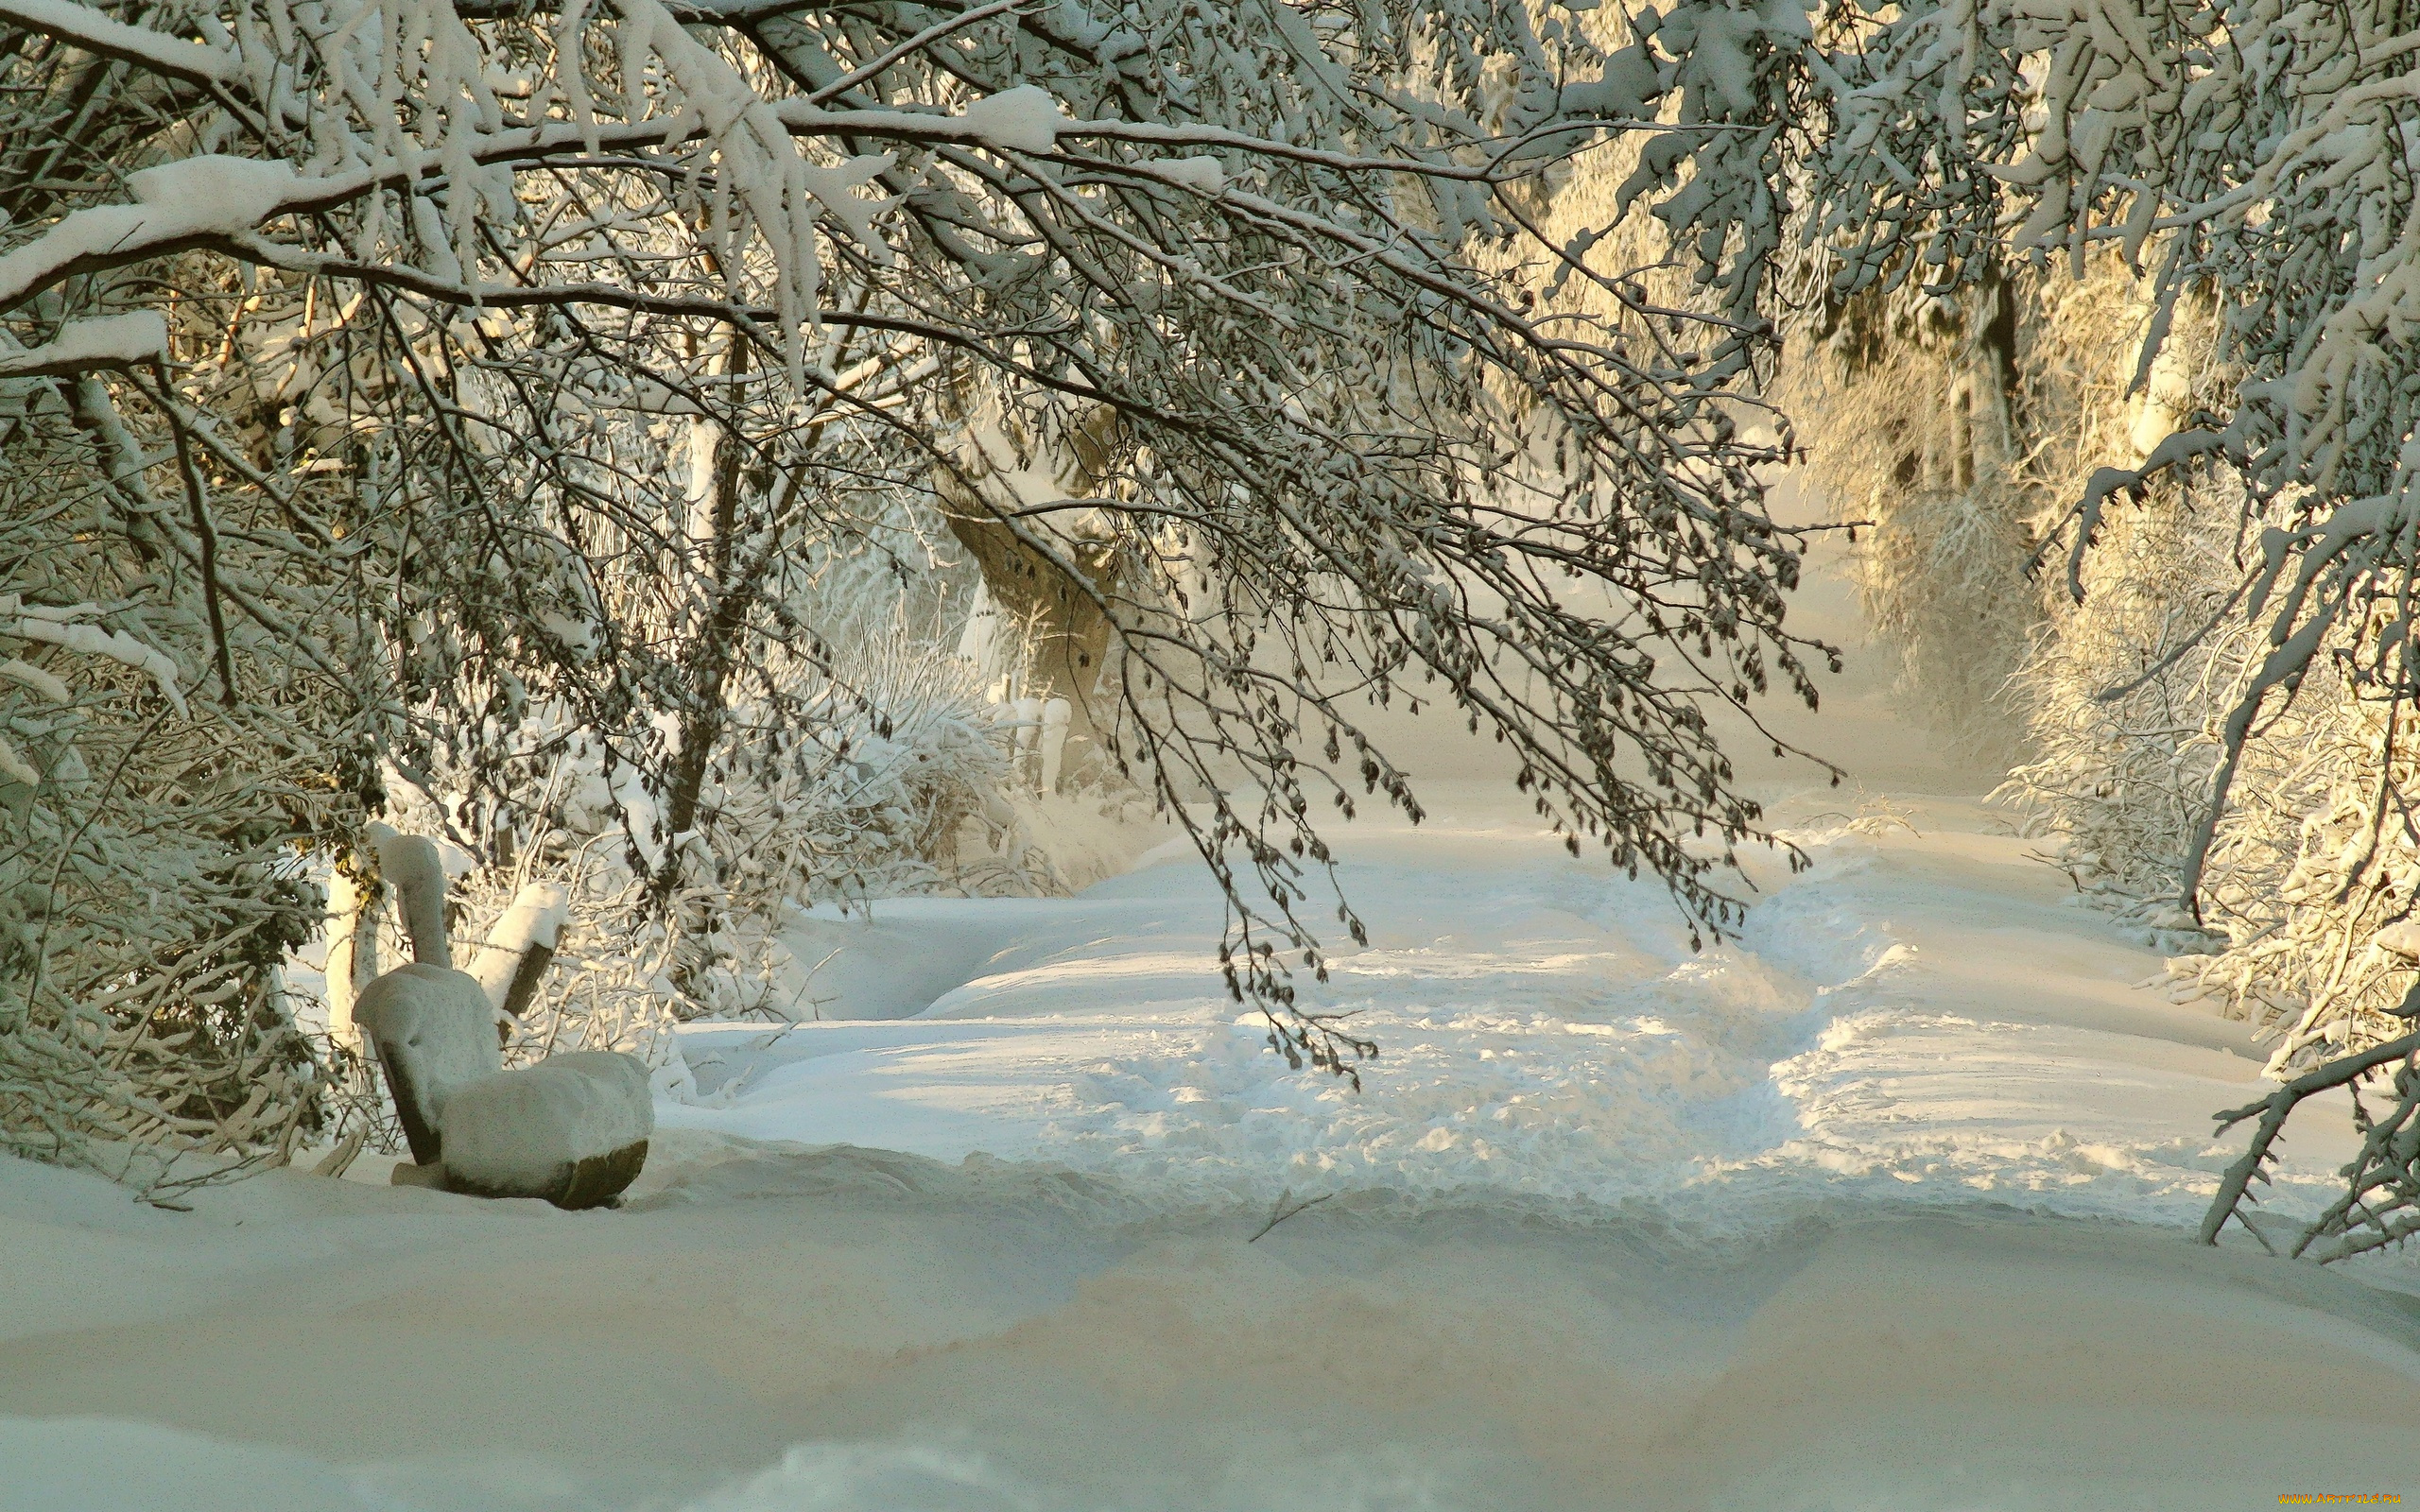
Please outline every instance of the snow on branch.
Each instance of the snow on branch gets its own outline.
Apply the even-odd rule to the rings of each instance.
[[[0,254],[0,309],[14,306],[35,292],[74,274],[164,255],[213,239],[243,234],[279,212],[327,199],[326,185],[299,178],[285,162],[212,155],[171,162],[128,175],[136,203],[127,206],[101,206],[73,212],[37,239]]]
[[[2291,1113],[2306,1099],[2320,1092],[2355,1084],[2386,1066],[2403,1063],[2394,1082],[2399,1106],[2387,1122],[2366,1127],[2365,1148],[2345,1174],[2358,1177],[2354,1192],[2304,1232],[2291,1250],[2298,1257],[2322,1237],[2333,1235],[2346,1241],[2323,1258],[2335,1259],[2396,1241],[2420,1229],[2420,1185],[2414,1184],[2412,1142],[2399,1138],[2420,1109],[2420,1080],[2415,1080],[2411,1057],[2420,1049],[2419,1031],[2330,1061],[2290,1081],[2257,1103],[2215,1115],[2221,1135],[2246,1120],[2257,1120],[2246,1152],[2228,1168],[2197,1232],[2199,1243],[2212,1245],[2230,1219],[2240,1223],[2267,1247],[2268,1242],[2243,1212],[2254,1180],[2266,1180],[2266,1167],[2273,1160],[2273,1147]],[[2355,1231],[2366,1224],[2375,1231],[2366,1241]],[[2398,1221],[2393,1215],[2397,1208],[2414,1210]],[[2373,1188],[2385,1188],[2385,1201],[2373,1194]]]
[[[1024,85],[978,99],[968,105],[959,117],[984,144],[1000,149],[1035,154],[1054,151],[1058,135],[1068,121],[1049,94],[1033,85]]]
[[[69,321],[50,342],[20,352],[0,354],[0,378],[65,377],[101,368],[124,368],[165,359],[168,335],[164,318],[155,311],[144,310]]]
[[[121,22],[102,12],[71,0],[0,0],[0,22],[60,40],[94,55],[134,64],[161,75],[200,85],[225,85],[242,77],[240,59],[216,47]]]
[[[111,631],[81,621],[98,611],[97,606],[88,604],[66,608],[18,604],[15,594],[0,595],[0,634],[56,645],[72,652],[103,658],[146,674],[181,716],[188,713],[180,685],[181,673],[174,662],[162,653],[123,631]]]
[[[19,683],[55,703],[64,704],[72,700],[72,692],[64,682],[50,673],[14,658],[0,662],[0,677]]]

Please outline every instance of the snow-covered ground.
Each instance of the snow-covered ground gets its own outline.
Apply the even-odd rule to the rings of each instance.
[[[1340,954],[1329,984],[1305,992],[1382,1045],[1358,1091],[1270,1056],[1260,1017],[1223,999],[1210,971],[1220,919],[1216,892],[1190,855],[1171,855],[1071,900],[892,902],[870,922],[817,919],[797,930],[794,954],[823,964],[800,996],[826,1020],[785,1031],[694,1025],[683,1042],[712,1107],[666,1109],[666,1123],[756,1140],[878,1144],[954,1161],[977,1151],[1114,1175],[1175,1197],[1255,1202],[1374,1186],[1435,1196],[1471,1190],[1613,1205],[1634,1198],[1709,1234],[1769,1227],[1847,1197],[1915,1204],[2000,1202],[2051,1213],[2190,1222],[2237,1146],[2205,1139],[2213,1109],[2250,1099],[2258,1058],[2245,1028],[2137,988],[2160,964],[2097,916],[2066,906],[2066,878],[1977,803],[1931,799],[1902,822],[1872,814],[1858,830],[1835,795],[1796,800],[1809,871],[1760,865],[1761,898],[1739,942],[1695,954],[1666,893],[1564,853],[1507,792],[1448,783],[1426,824],[1368,826],[1348,838],[1342,885],[1374,927],[1370,948]],[[2298,1139],[2281,1186],[2316,1198],[2340,1158],[2334,1145]]]
[[[2157,967],[1975,802],[1925,799],[1864,834],[1834,794],[1784,809],[1814,868],[1766,867],[1744,940],[1693,956],[1662,894],[1565,856],[1495,787],[1431,783],[1431,822],[1346,831],[1345,883],[1374,932],[1324,991],[1384,1047],[1359,1091],[1284,1067],[1212,972],[1219,908],[1196,864],[1166,855],[1070,901],[895,902],[868,922],[804,920],[795,942],[818,1021],[786,1031],[698,1026],[683,1037],[705,1106],[661,1105],[657,1152],[626,1211],[578,1214],[389,1187],[371,1159],[341,1181],[282,1172],[158,1211],[92,1178],[17,1163],[0,1168],[0,1508],[1158,1509],[2263,1506],[2298,1492],[2420,1491],[2420,1273],[2402,1256],[2336,1274],[2185,1240],[2233,1143],[2206,1139],[2209,1112],[2256,1095],[2256,1059],[2239,1027],[2135,987]],[[2340,1108],[2297,1121],[2273,1204],[2316,1204],[2348,1141]],[[1283,1193],[1322,1200],[1253,1240]]]

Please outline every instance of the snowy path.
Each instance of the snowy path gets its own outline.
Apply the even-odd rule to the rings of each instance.
[[[1772,866],[1741,942],[1693,955],[1663,891],[1568,857],[1495,791],[1461,788],[1427,824],[1350,836],[1343,882],[1374,931],[1371,948],[1342,954],[1318,1005],[1349,1011],[1383,1047],[1360,1091],[1293,1073],[1267,1051],[1257,1017],[1224,1001],[1210,969],[1219,908],[1196,863],[1179,855],[1067,901],[890,902],[870,923],[820,921],[800,931],[798,955],[828,962],[806,990],[827,1019],[783,1034],[699,1027],[684,1042],[721,1108],[670,1110],[668,1123],[760,1139],[872,1144],[955,1160],[971,1152],[1060,1161],[1212,1200],[1380,1186],[1435,1194],[1468,1187],[1613,1203],[1635,1196],[1713,1228],[1760,1223],[1846,1195],[1927,1202],[2003,1201],[2044,1211],[2190,1223],[2236,1146],[2206,1140],[2210,1112],[2253,1096],[2259,1056],[2243,1027],[2135,988],[2159,966],[2099,916],[2064,905],[2065,878],[1971,803],[1934,802],[1916,823],[1872,837],[1818,818],[1792,831],[1816,864],[1797,878]],[[2304,1135],[2290,1148],[2280,1202],[2317,1199],[2342,1158],[2337,1142]]]
[[[1812,872],[1772,876],[1741,944],[1693,956],[1661,895],[1565,858],[1494,794],[1443,790],[1430,825],[1350,834],[1347,883],[1374,933],[1328,989],[1385,1047],[1360,1092],[1285,1071],[1209,973],[1216,903],[1193,867],[1154,865],[1071,901],[890,903],[873,923],[804,927],[824,1020],[783,1034],[700,1027],[683,1040],[717,1107],[665,1107],[657,1155],[627,1211],[583,1214],[383,1187],[372,1161],[342,1183],[285,1173],[203,1196],[191,1215],[140,1209],[89,1177],[0,1163],[0,1510],[283,1507],[1333,1512],[1415,1508],[2274,1506],[2281,1491],[2420,1491],[2420,1272],[2392,1256],[2359,1280],[2182,1242],[2230,1148],[2205,1139],[2210,1110],[2252,1096],[2257,1061],[2238,1028],[2134,988],[2157,963],[2061,896],[2064,880],[1967,803],[1920,805],[1916,833],[1846,834],[1805,806]],[[2324,1117],[2293,1134],[2276,1202],[2315,1202],[2346,1137]],[[1330,1198],[1249,1244],[1280,1190]]]

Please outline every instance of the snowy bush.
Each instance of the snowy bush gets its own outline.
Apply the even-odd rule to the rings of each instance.
[[[666,1025],[680,1019],[777,1010],[769,950],[789,906],[937,890],[1033,890],[1027,853],[966,846],[969,825],[1004,809],[1009,749],[968,664],[893,621],[827,675],[801,667],[782,692],[798,713],[787,722],[758,721],[748,704],[731,711],[733,736],[705,771],[692,829],[673,833],[642,775],[612,766],[605,745],[571,731],[540,744],[540,754],[472,780],[440,769],[427,791],[407,792],[395,810],[401,822],[451,837],[478,862],[455,889],[467,937],[478,938],[533,880],[564,886],[572,910],[552,971],[515,1039],[533,1057],[556,1048],[622,1049],[654,1058]],[[662,898],[666,851],[684,850],[679,893]]]
[[[2237,555],[2243,506],[2219,490],[2215,498],[2165,491],[2116,518],[2086,571],[2085,605],[2061,612],[2022,680],[2039,754],[2012,774],[2010,792],[2041,811],[2067,839],[2062,858],[2081,887],[2179,955],[2169,968],[2177,998],[2208,996],[2275,1040],[2268,1071],[2281,1076],[2325,1056],[2402,1034],[2394,1009],[2412,979],[2410,960],[2377,944],[2381,932],[2410,916],[2420,873],[2420,838],[2396,803],[2411,756],[2411,736],[2387,730],[2392,714],[2342,672],[2353,648],[2313,669],[2291,705],[2276,711],[2240,747],[2242,795],[2221,816],[2208,845],[2198,918],[2180,902],[2184,870],[2206,816],[2211,777],[2225,758],[2224,724],[2264,660],[2260,633],[2229,614],[2243,577]]]
[[[2097,251],[2115,251],[2146,285],[2124,390],[2147,389],[2166,430],[2101,456],[2043,533],[2070,597],[2082,597],[2083,563],[2114,507],[2163,478],[2208,466],[2239,475],[2256,506],[2288,511],[2247,545],[2246,613],[2262,623],[2269,647],[2221,727],[2209,799],[2181,870],[2185,894],[2198,894],[2216,823],[2256,726],[2294,696],[2317,661],[2341,652],[2362,688],[2394,703],[2409,698],[2399,615],[2371,622],[2368,605],[2401,600],[2413,566],[2413,535],[2401,527],[2419,472],[2420,380],[2404,333],[2415,320],[2415,212],[2409,147],[2420,122],[2404,66],[2413,37],[2409,15],[2395,5],[2091,3],[2063,9],[1969,0],[1893,6],[1825,5],[1809,13],[1690,5],[1639,15],[1636,43],[1608,66],[1669,113],[1676,129],[1641,158],[1640,192],[1668,191],[1656,212],[1688,238],[1702,285],[1745,313],[1812,301],[1828,317],[1877,297],[1959,301],[2028,267],[2043,277],[2091,278]],[[2218,374],[2198,405],[2178,404],[2169,338],[2204,321]],[[1792,232],[1816,253],[1817,279],[1785,249]]]
[[[1832,354],[1831,388],[1802,383],[1801,417],[1817,427],[1815,475],[1875,525],[1859,560],[1871,621],[1906,649],[1912,690],[1928,696],[1936,727],[1974,733],[1994,703],[2021,717],[2027,751],[2001,792],[2064,840],[2058,858],[2081,892],[2173,955],[2169,991],[2179,1000],[2209,998],[2273,1040],[2273,1074],[2403,1032],[2392,1010],[2411,979],[2406,963],[2370,939],[2409,912],[2413,836],[2378,800],[2400,790],[2380,767],[2384,712],[2346,673],[2359,638],[2339,633],[2288,706],[2274,708],[2242,745],[2243,794],[2210,832],[2198,912],[2183,896],[2188,862],[2209,815],[2212,781],[2225,758],[2225,721],[2246,696],[2268,650],[2262,627],[2239,618],[2248,546],[2262,525],[2290,524],[2290,507],[2253,504],[2233,473],[2159,482],[2103,513],[2095,547],[2075,565],[2082,597],[2028,582],[2026,525],[2047,531],[2062,520],[2099,465],[2156,448],[2181,418],[2221,403],[2227,371],[2215,361],[2207,305],[2189,305],[2171,328],[2147,390],[2130,398],[2127,384],[2153,309],[2118,258],[2101,257],[2082,280],[2024,275],[2011,286],[2009,438],[1961,475],[1960,408],[1938,402],[1956,387],[1967,331],[1949,307],[1931,334],[1863,330],[1891,301],[1853,301],[1810,360]],[[2009,644],[2037,616],[2030,651]]]
[[[2419,34],[2400,5],[2100,0],[2069,8],[1929,0],[1893,7],[1822,6],[1807,23],[1687,6],[1643,27],[1642,55],[1688,122],[1717,127],[1672,142],[1696,171],[1672,206],[1692,209],[1706,282],[1745,295],[1772,287],[1772,251],[1789,216],[1823,249],[1828,304],[1912,284],[1941,299],[2005,279],[2015,264],[2086,279],[2100,251],[2116,250],[2146,285],[2124,391],[2145,397],[2124,446],[2105,449],[2042,532],[2045,558],[2078,614],[2028,675],[2052,744],[2027,781],[2076,814],[2080,860],[2135,877],[2161,868],[2168,795],[2198,786],[2173,862],[2174,923],[2222,928],[2232,947],[2213,972],[2283,1029],[2272,1070],[2386,1032],[2398,970],[2375,931],[2409,912],[2406,710],[2420,686],[2408,654],[2420,495],[2420,370],[2408,335],[2420,318],[2420,218],[2411,180],[2420,117],[2407,61]],[[2120,594],[2106,627],[2093,625],[2093,553],[2130,533],[2116,517],[2136,507],[2161,512],[2161,493],[2215,506],[2239,500],[2220,571],[2191,526],[2150,554],[2177,567],[2173,586]],[[2345,1222],[2393,1238],[2384,1211],[2415,1189],[2404,1139],[2416,1091],[2407,1074],[2349,1179]],[[2087,783],[2088,751],[2097,745],[2111,769]],[[2191,617],[2215,598],[2216,610],[2200,641]],[[2189,349],[2200,326],[2212,333],[2206,360]]]
[[[280,971],[289,950],[318,932],[323,903],[295,849],[341,831],[360,814],[347,780],[352,701],[283,637],[311,616],[320,587],[261,500],[204,502],[151,490],[181,449],[96,378],[39,375],[0,381],[9,443],[0,452],[0,557],[9,574],[0,600],[0,1150],[110,1168],[153,1186],[282,1155],[317,1124],[323,1066],[288,1014]],[[51,364],[139,360],[164,338],[157,320],[130,350],[115,330],[65,327],[57,342],[0,359],[0,369],[25,375]],[[127,1143],[202,1160],[129,1162]]]

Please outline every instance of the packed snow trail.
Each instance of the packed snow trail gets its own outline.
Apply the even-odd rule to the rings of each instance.
[[[2066,877],[1980,805],[1935,799],[1909,821],[1848,818],[1835,796],[1801,799],[1794,838],[1813,864],[1795,877],[1774,857],[1755,868],[1764,892],[1737,942],[1697,953],[1663,889],[1565,856],[1508,793],[1449,785],[1424,825],[1381,824],[1345,837],[1342,885],[1374,929],[1370,948],[1340,952],[1325,988],[1305,983],[1305,1003],[1342,1012],[1383,1047],[1357,1091],[1270,1054],[1263,1022],[1220,995],[1212,967],[1220,910],[1199,863],[1176,854],[1070,900],[890,902],[867,921],[816,917],[793,932],[793,954],[820,966],[797,995],[821,1018],[792,1030],[693,1026],[683,1041],[714,1107],[666,1109],[666,1122],[759,1139],[870,1143],[954,1160],[975,1151],[1107,1172],[1201,1201],[1379,1187],[1435,1194],[1468,1188],[1613,1203],[1635,1197],[1714,1232],[1769,1224],[1849,1195],[1918,1202],[2001,1201],[2042,1211],[2191,1223],[2239,1144],[2207,1138],[2212,1111],[2254,1097],[2259,1056],[2245,1026],[2137,988],[2160,964],[2100,916],[2073,907]],[[2287,1210],[2322,1203],[2349,1144],[2306,1131],[2349,1126],[2318,1109],[2299,1120],[2273,1201]]]
[[[155,1508],[1038,1509],[1042,1512],[1696,1507],[2256,1507],[2296,1491],[2420,1493],[2420,1280],[2398,1255],[2341,1274],[2185,1240],[2233,1144],[2206,1139],[2209,1112],[2254,1096],[2258,1059],[2239,1027],[2134,987],[2157,967],[1975,804],[1933,801],[1863,834],[1829,796],[1783,810],[1813,869],[1768,865],[1742,940],[1695,955],[1661,894],[1570,858],[1494,791],[1430,788],[1432,823],[1345,831],[1346,884],[1374,931],[1324,990],[1384,1047],[1360,1091],[1284,1067],[1214,975],[1218,905],[1195,864],[1170,857],[1071,900],[879,904],[873,921],[803,920],[801,1002],[824,1017],[786,1031],[697,1027],[683,1037],[704,1106],[660,1105],[659,1147],[625,1211],[578,1214],[386,1186],[374,1160],[341,1181],[279,1172],[160,1212],[87,1176],[0,1163],[0,1512]],[[2346,1151],[2342,1102],[2297,1117],[2272,1204],[2308,1210]],[[1260,1234],[1283,1192],[1319,1201]]]

